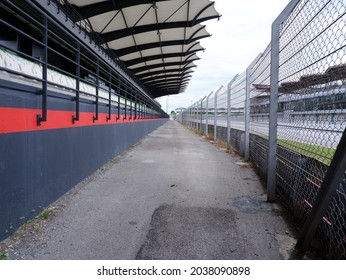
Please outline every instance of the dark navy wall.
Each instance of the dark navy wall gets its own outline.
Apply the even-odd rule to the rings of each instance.
[[[1,207],[0,216],[0,239],[9,235],[23,222],[30,218],[42,208],[47,206],[101,166],[139,141],[149,133],[166,122],[166,119],[132,123],[83,127],[63,129],[14,133],[0,135],[0,203]]]
[[[100,167],[139,141],[149,133],[165,123],[167,119],[144,119],[131,122],[113,122],[98,125],[92,124],[85,126],[38,130],[30,130],[22,132],[0,133],[0,240],[10,235],[24,222],[36,215],[41,209],[46,207]],[[0,87],[0,107],[24,109],[34,108],[38,106],[41,97],[27,87],[27,91]],[[50,97],[49,102],[49,107],[70,111],[72,100]],[[81,104],[84,112],[93,111],[95,104],[85,102]],[[9,120],[0,115],[0,121]],[[101,104],[100,111],[107,111]]]

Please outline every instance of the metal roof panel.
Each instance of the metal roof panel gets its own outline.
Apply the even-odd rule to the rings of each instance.
[[[99,35],[104,42],[103,47],[110,48],[119,58],[144,84],[150,82],[149,90],[154,91],[153,96],[178,93],[185,89],[191,75],[185,75],[191,73],[196,65],[192,62],[199,59],[195,52],[203,50],[199,42],[202,38],[210,36],[201,22],[220,17],[215,9],[213,1],[207,0],[121,0],[114,1],[98,0],[64,0],[74,5],[76,10],[90,25],[92,30]],[[155,87],[155,79],[158,79]]]

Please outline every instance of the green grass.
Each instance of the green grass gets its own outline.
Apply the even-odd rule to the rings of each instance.
[[[297,152],[308,157],[313,158],[327,165],[329,165],[334,155],[335,151],[335,149],[309,144],[294,141],[288,140],[278,139],[278,145],[282,146],[289,149]]]
[[[49,209],[45,209],[39,214],[38,218],[42,219],[43,220],[47,220],[51,218],[55,215],[54,209],[52,208],[47,208]]]
[[[328,148],[321,146],[309,144],[304,143],[290,140],[278,139],[277,144],[281,146],[301,154],[311,158],[313,158],[327,165],[330,165],[332,159],[335,153],[335,149],[331,148]],[[266,135],[257,135],[268,141],[269,137]],[[198,130],[194,129],[192,129],[194,132],[200,135],[204,134]],[[210,139],[213,139],[213,135],[209,133],[209,135],[205,137],[210,137]]]
[[[329,165],[335,153],[335,149],[331,148],[328,148],[321,146],[309,144],[304,143],[290,140],[278,139],[277,144],[281,146],[291,150],[299,153],[308,157],[313,158],[327,165]],[[268,141],[269,137],[266,135],[258,135]]]
[[[0,252],[0,260],[6,260],[7,258],[7,254],[5,252],[1,251]]]
[[[56,214],[56,209],[54,208],[45,208],[47,209],[43,209],[41,213],[32,219],[28,220],[20,226],[18,230],[17,231],[17,235],[20,236],[27,234],[27,232],[40,232],[42,229],[42,222],[51,220]]]

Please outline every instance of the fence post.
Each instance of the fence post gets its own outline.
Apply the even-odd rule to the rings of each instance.
[[[209,131],[208,132],[209,121],[208,123],[209,117],[209,99],[210,97],[213,93],[213,91],[208,95],[207,100],[206,111],[207,115],[206,120],[206,127],[205,134],[208,135]]]
[[[201,113],[200,120],[200,132],[203,133],[203,129],[202,125],[203,121],[203,102],[206,98],[206,95],[201,101],[201,110],[200,115]]]
[[[194,113],[195,111],[194,118],[194,129],[198,130],[198,100],[194,105]]]
[[[270,102],[269,125],[268,159],[267,178],[267,200],[270,202],[275,201],[277,164],[276,156],[277,150],[277,120],[278,98],[279,69],[279,62],[280,40],[280,26],[287,18],[293,10],[300,0],[291,0],[290,2],[272,24],[271,39],[271,58],[270,81]]]
[[[231,126],[230,128],[231,122],[230,123],[231,116],[231,91],[232,85],[236,79],[237,79],[239,75],[237,73],[233,78],[228,85],[227,92],[227,141],[228,145],[230,145],[231,135]]]
[[[257,55],[257,56],[253,61],[248,67],[246,70],[246,87],[245,108],[245,130],[244,153],[244,157],[245,161],[249,161],[249,153],[250,133],[250,99],[251,75],[251,71],[253,68],[257,63],[263,54],[261,53]]]
[[[197,102],[196,101],[193,105],[193,129],[196,129],[196,118],[197,120],[196,113],[196,106]]]
[[[189,126],[191,129],[192,125],[192,104],[189,108]]]
[[[216,141],[217,133],[217,108],[216,110],[217,106],[217,95],[218,91],[216,91],[214,97],[214,126],[213,137],[214,141]]]
[[[199,105],[200,101],[197,101],[196,106],[196,129],[198,132],[199,128],[199,116],[200,112],[199,111],[200,107]]]
[[[191,124],[191,105],[188,109],[188,125],[190,128]]]
[[[190,109],[190,113],[191,117],[190,120],[191,118],[190,124],[191,122],[190,127],[191,128],[193,128],[193,124],[194,114],[194,107],[193,106],[195,105],[192,104]]]
[[[197,100],[195,104],[193,104],[193,106],[194,110],[192,111],[194,112],[193,117],[194,121],[193,122],[193,128],[197,130],[198,122],[197,123],[198,117],[198,102]]]
[[[48,98],[47,92],[48,82],[47,83],[48,79],[47,73],[48,69],[48,20],[46,15],[44,18],[44,25],[43,38],[42,42],[44,45],[43,55],[42,74],[42,93],[41,110],[41,114],[36,115],[36,122],[37,126],[41,126],[42,121],[43,122],[47,122],[48,114],[48,104],[47,106]],[[78,96],[79,97],[79,92],[78,87],[79,85],[78,80],[80,76],[78,76],[77,77],[76,90],[76,100]],[[80,53],[78,50],[77,55],[77,64],[78,62],[78,58],[80,57]],[[76,109],[77,107],[77,103],[79,107],[79,99],[78,99],[76,103]],[[79,66],[77,66],[77,75],[78,75],[78,72]],[[79,48],[79,43],[78,46]],[[77,113],[77,108],[76,111]]]
[[[198,119],[199,109],[198,105],[199,101],[198,100],[195,104],[195,129],[198,130]]]
[[[200,104],[199,106],[200,101],[201,100],[197,101],[196,106],[196,129],[198,132],[199,128],[199,122],[200,116],[199,118],[200,112],[199,113],[200,108]]]
[[[342,181],[345,174],[346,168],[346,129],[345,129],[342,136],[334,155],[331,163],[328,168],[315,202],[307,219],[305,223],[300,237],[296,245],[296,249],[301,252],[305,252],[309,245],[332,199],[336,193],[337,189]]]
[[[219,92],[222,88],[224,86],[222,86],[215,92],[214,109],[214,141],[216,141],[217,137],[217,96]]]
[[[269,132],[268,155],[268,160],[267,183],[267,201],[275,201],[276,183],[276,170],[277,164],[276,160],[277,148],[277,125],[278,93],[278,86],[279,76],[278,78],[279,70],[279,26],[281,23],[277,25],[275,21],[272,26],[271,51],[271,65],[270,88],[270,101],[269,124]]]

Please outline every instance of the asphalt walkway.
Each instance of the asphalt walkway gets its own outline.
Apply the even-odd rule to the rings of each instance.
[[[264,189],[254,171],[236,155],[231,155],[174,121],[169,121],[122,155],[106,165],[52,205],[48,217],[28,226],[6,242],[10,259],[200,259],[287,259],[295,241],[289,225],[285,221],[282,209],[276,203],[267,203]]]

